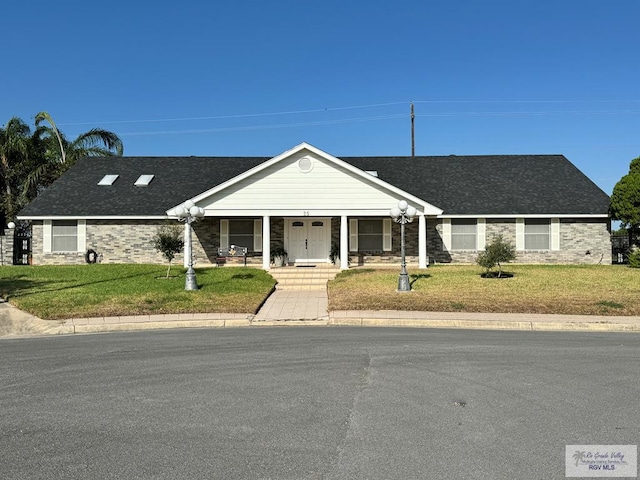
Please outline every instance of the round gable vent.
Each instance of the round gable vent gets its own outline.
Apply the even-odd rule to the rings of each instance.
[[[313,167],[313,162],[311,158],[307,156],[306,156],[298,160],[298,168],[299,168],[301,172],[306,173],[311,171]]]

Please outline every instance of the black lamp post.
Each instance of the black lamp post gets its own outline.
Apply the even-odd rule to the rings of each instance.
[[[393,207],[390,211],[390,215],[396,223],[401,224],[401,270],[398,282],[398,292],[407,292],[411,291],[411,286],[406,268],[405,247],[405,225],[412,222],[417,212],[415,208],[409,205],[405,200],[401,200],[397,207]]]
[[[182,205],[175,210],[179,221],[185,222],[186,230],[185,254],[187,255],[188,264],[188,268],[185,279],[185,290],[196,290],[198,289],[196,277],[193,267],[192,240],[192,229],[191,224],[204,216],[204,209],[195,205],[192,200],[188,200]]]

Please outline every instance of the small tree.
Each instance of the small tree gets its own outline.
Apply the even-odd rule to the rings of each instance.
[[[621,222],[621,226],[628,231],[630,248],[633,250],[638,241],[638,236],[640,233],[640,157],[631,161],[628,174],[622,177],[620,181],[615,185],[611,196],[610,205],[610,213],[613,220],[617,220]]]
[[[152,240],[152,243],[155,249],[163,255],[169,262],[166,278],[169,278],[171,264],[177,253],[181,252],[184,246],[184,241],[182,237],[182,230],[178,224],[166,224],[158,227],[155,235]]]
[[[491,270],[497,265],[498,267],[498,278],[502,277],[502,269],[501,264],[515,260],[516,256],[515,246],[505,240],[501,234],[500,234],[493,237],[492,241],[478,257],[476,261],[482,267],[486,269],[486,276],[489,276]]]

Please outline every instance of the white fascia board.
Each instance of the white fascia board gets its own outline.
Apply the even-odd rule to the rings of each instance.
[[[609,218],[609,214],[492,214],[480,213],[478,214],[449,215],[447,214],[438,215],[438,218],[484,218],[488,219],[499,218]]]
[[[58,216],[17,216],[17,220],[77,220],[81,219],[88,220],[164,220],[168,216],[164,215],[143,216],[141,215],[133,216],[80,216],[60,215]]]
[[[227,181],[220,184],[215,187],[196,196],[191,199],[196,204],[200,201],[229,187],[279,162],[304,150],[306,150],[328,161],[337,165],[369,182],[371,182],[392,192],[398,196],[398,200],[404,199],[410,204],[417,208],[420,214],[430,215],[434,216],[442,214],[443,210],[425,201],[406,192],[399,188],[364,171],[305,142],[300,144]],[[175,215],[174,210],[180,205],[176,205],[167,211],[167,215]],[[390,209],[395,205],[390,205]]]
[[[208,217],[257,217],[268,216],[272,217],[303,218],[336,217],[340,217],[344,215],[352,217],[356,216],[371,217],[389,217],[390,214],[389,209],[346,209],[342,210],[334,209],[312,209],[304,212],[300,209],[265,210],[255,209],[220,209],[218,210],[210,209],[205,211],[205,216]],[[418,212],[417,216],[422,213]]]

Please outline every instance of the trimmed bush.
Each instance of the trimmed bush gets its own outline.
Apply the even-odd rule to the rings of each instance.
[[[516,251],[514,246],[505,240],[502,235],[497,235],[493,237],[491,244],[487,245],[484,252],[480,253],[476,261],[481,267],[486,268],[485,276],[489,277],[493,268],[497,266],[498,270],[497,276],[498,278],[502,277],[502,263],[507,263],[516,259]]]
[[[179,225],[169,224],[165,224],[158,227],[155,235],[152,240],[152,243],[155,249],[159,252],[167,259],[169,264],[165,278],[169,278],[171,264],[177,253],[181,252],[184,247],[184,241],[182,238],[182,229]]]

